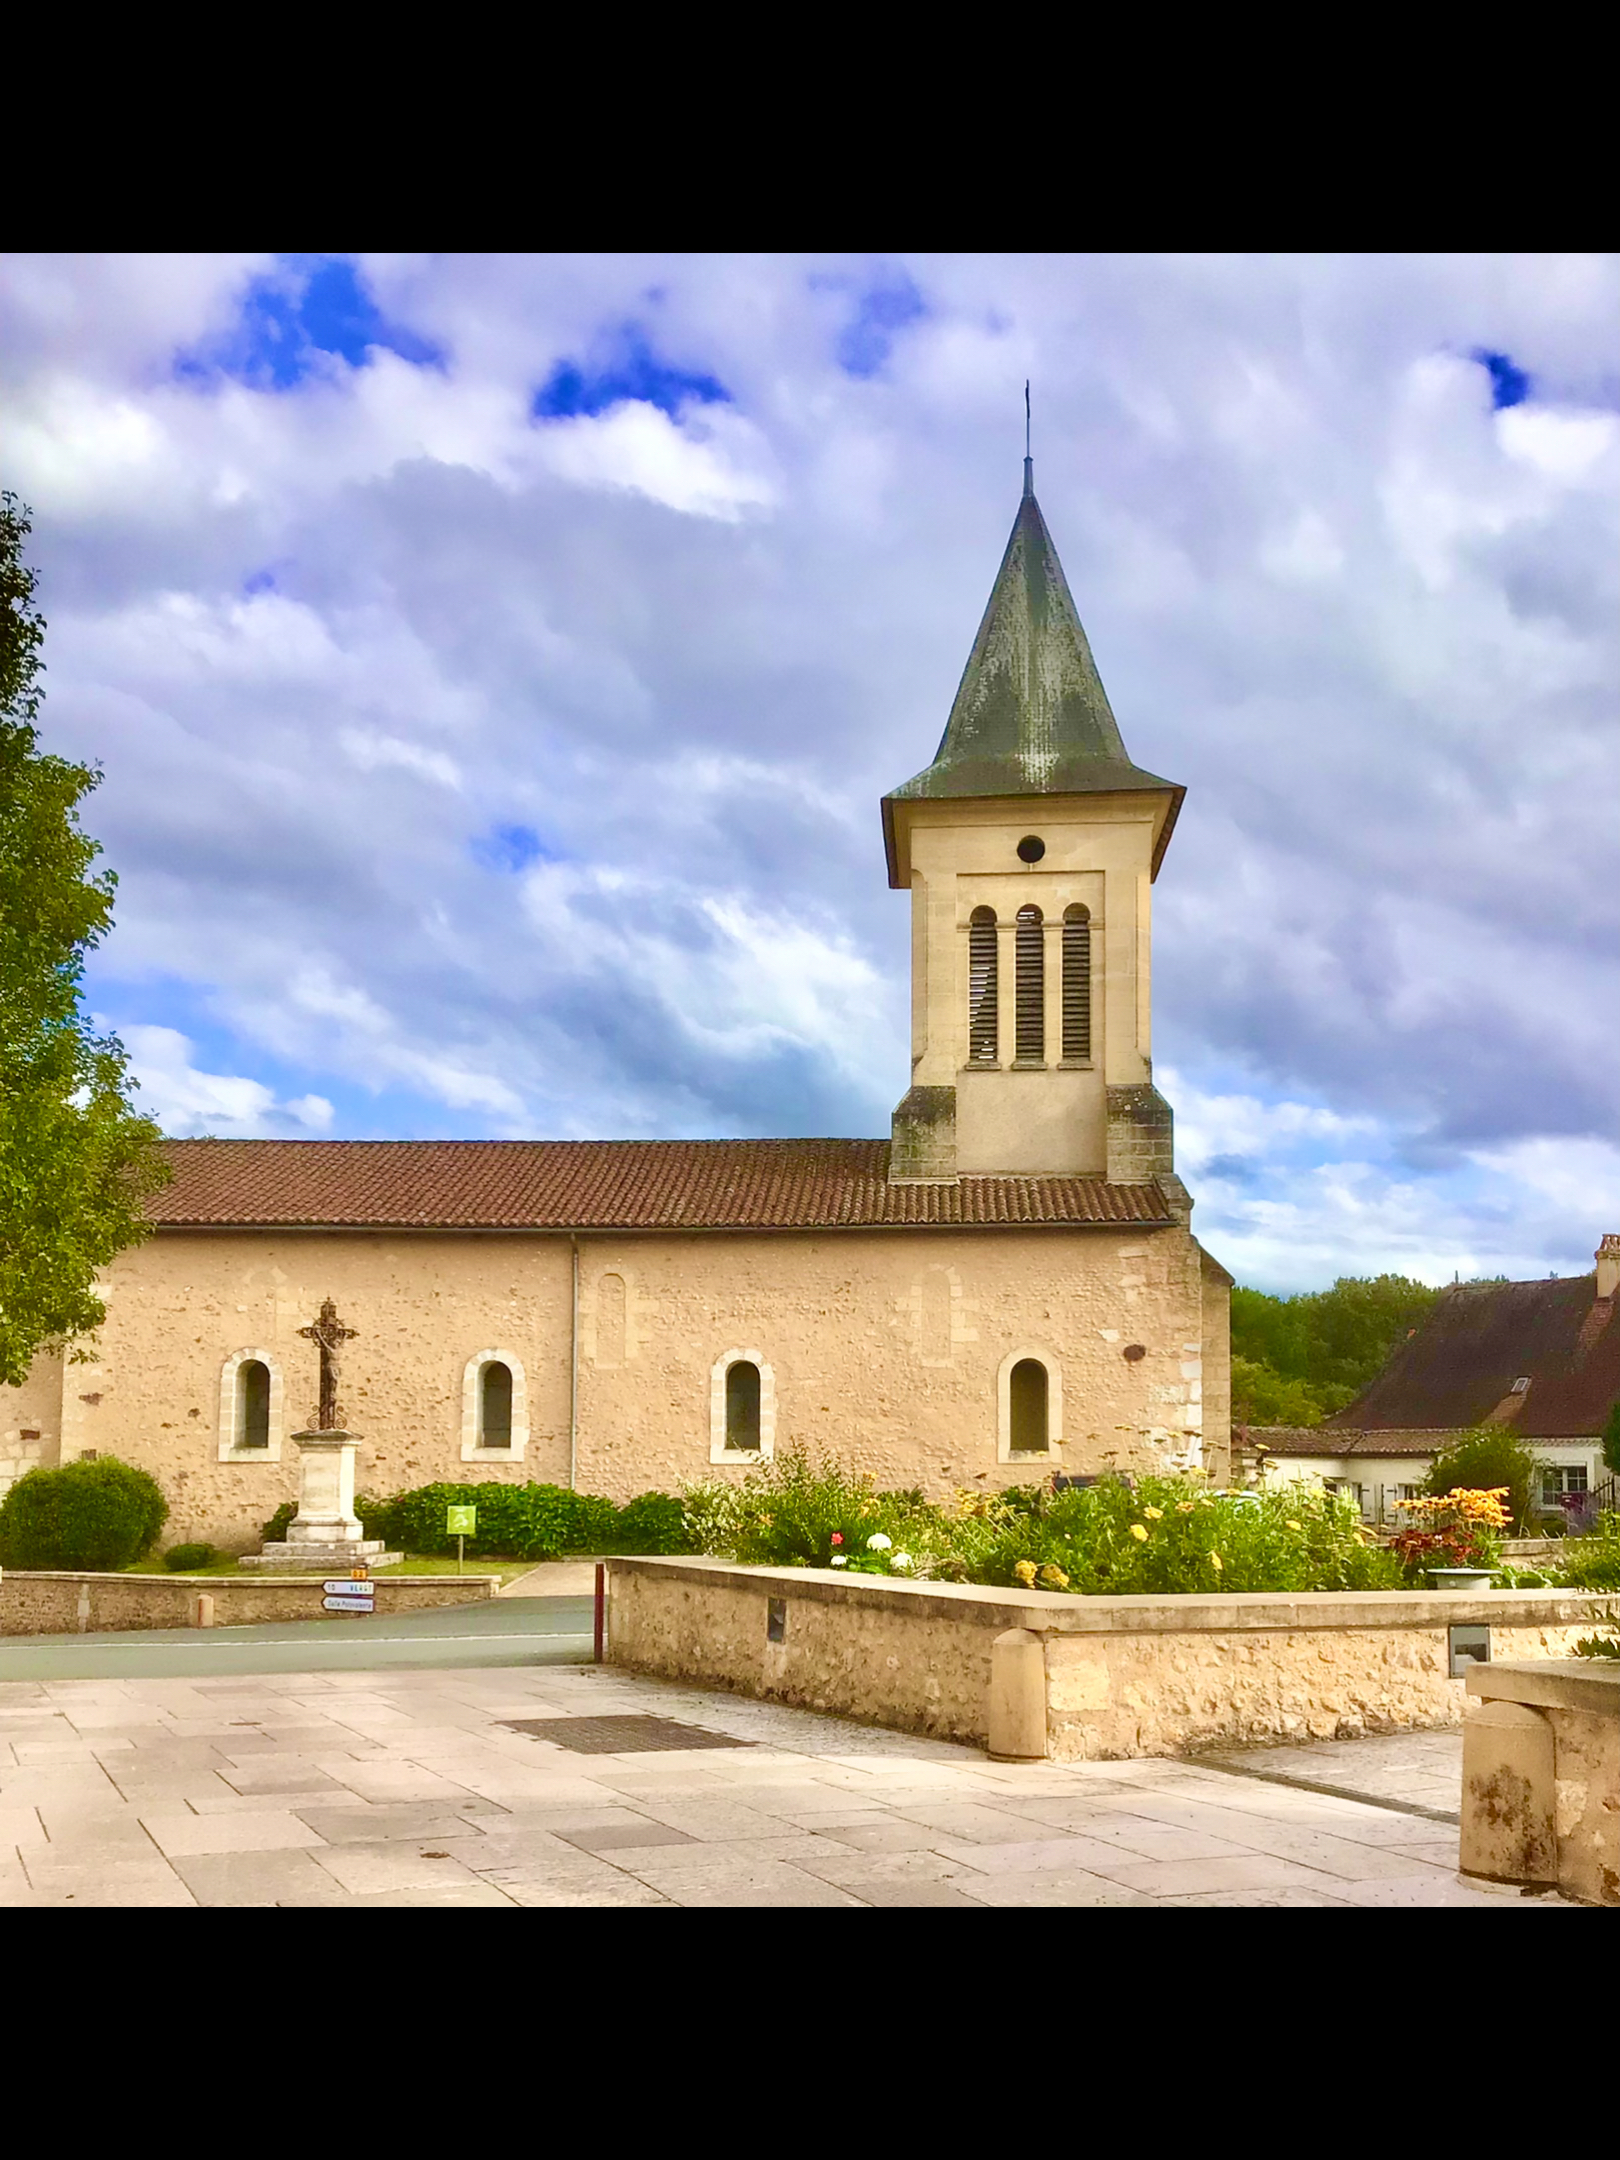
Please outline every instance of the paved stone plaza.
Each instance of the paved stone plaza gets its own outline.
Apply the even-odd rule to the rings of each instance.
[[[1455,1877],[1459,1740],[1454,1733],[1251,1753],[1228,1768],[1168,1760],[1004,1767],[966,1749],[584,1667],[278,1676],[245,1679],[5,1682],[0,1695],[0,1905],[981,1906],[1558,1906],[1463,1888]],[[647,1713],[750,1742],[750,1746],[584,1755],[510,1729],[505,1720],[563,1721]],[[1384,1806],[1309,1788],[1327,1785],[1378,1795]]]

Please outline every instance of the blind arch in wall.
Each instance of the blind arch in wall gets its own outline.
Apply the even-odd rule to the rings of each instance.
[[[979,907],[972,912],[969,929],[969,1063],[994,1064],[998,1058],[998,996],[997,919],[993,908]]]
[[[1043,1062],[1045,1052],[1044,979],[1044,932],[1042,911],[1031,903],[1018,910],[1015,932],[1015,1059],[1020,1062]]]
[[[1062,994],[1063,1060],[1085,1062],[1091,1058],[1091,923],[1089,909],[1077,903],[1065,909],[1062,933]]]

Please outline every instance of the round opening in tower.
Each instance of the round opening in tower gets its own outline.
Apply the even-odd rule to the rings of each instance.
[[[1016,854],[1025,864],[1034,864],[1042,859],[1046,851],[1045,841],[1037,836],[1030,835],[1021,839],[1017,845]]]

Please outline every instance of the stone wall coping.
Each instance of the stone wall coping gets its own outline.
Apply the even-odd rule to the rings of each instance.
[[[1467,1676],[1467,1692],[1471,1697],[1516,1702],[1536,1707],[1580,1710],[1606,1718],[1620,1719],[1620,1662],[1564,1658],[1474,1665]]]
[[[211,1593],[246,1588],[262,1591],[268,1587],[318,1587],[326,1580],[336,1580],[341,1570],[335,1567],[326,1574],[304,1575],[281,1571],[230,1576],[196,1575],[166,1571],[159,1573],[22,1570],[0,1570],[0,1579],[23,1583],[69,1582],[87,1584],[139,1584],[155,1582],[184,1586]],[[439,1574],[366,1576],[365,1580],[383,1586],[437,1584],[449,1581],[464,1583],[470,1588],[493,1585],[498,1592],[502,1579],[499,1575],[468,1574],[452,1577]]]
[[[1272,1631],[1317,1628],[1409,1628],[1481,1623],[1527,1627],[1599,1621],[1620,1610],[1620,1596],[1610,1593],[1526,1589],[1463,1593],[1409,1590],[1329,1593],[1238,1593],[1214,1595],[1096,1597],[844,1574],[833,1570],[743,1566],[712,1557],[610,1557],[610,1574],[644,1572],[672,1580],[708,1585],[719,1579],[819,1602],[879,1606],[899,1600],[930,1617],[1061,1634],[1091,1634]]]

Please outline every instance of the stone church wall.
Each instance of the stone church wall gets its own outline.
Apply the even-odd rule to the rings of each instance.
[[[767,1370],[777,1452],[799,1442],[855,1460],[890,1485],[999,1487],[1056,1468],[1071,1474],[1174,1466],[1202,1443],[1211,1469],[1226,1476],[1225,1283],[1184,1229],[584,1236],[579,1239],[577,1483],[617,1498],[706,1476],[743,1477],[745,1462],[714,1462],[716,1377],[728,1355],[751,1355]],[[297,1490],[298,1458],[290,1437],[313,1411],[315,1355],[298,1333],[328,1295],[357,1335],[345,1350],[340,1392],[350,1426],[362,1436],[360,1487],[385,1492],[440,1479],[568,1480],[570,1445],[572,1262],[567,1236],[319,1233],[163,1233],[114,1264],[105,1286],[108,1316],[89,1362],[39,1369],[27,1398],[50,1460],[109,1453],[151,1469],[171,1499],[167,1541],[198,1536],[250,1549],[264,1520]],[[1009,1461],[998,1397],[1009,1362],[1026,1354],[1049,1361],[1062,1446]],[[468,1371],[490,1354],[514,1365],[514,1448],[509,1458],[476,1453]],[[253,1454],[232,1447],[230,1370],[245,1355],[267,1360],[276,1392],[271,1447]],[[20,1390],[0,1426],[20,1426]]]

